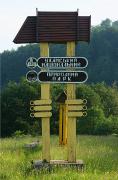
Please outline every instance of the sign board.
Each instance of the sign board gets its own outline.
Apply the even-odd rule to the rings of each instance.
[[[33,57],[29,57],[31,58],[27,59],[26,64],[27,67],[32,69],[36,67],[37,65],[37,59]]]
[[[69,68],[67,69],[74,68],[74,69],[77,68],[75,69],[86,68],[88,64],[88,63],[87,59],[84,57],[42,57],[38,59],[38,67],[42,68],[57,69],[65,69]]]
[[[38,75],[38,79],[40,82],[44,82],[47,83],[45,82],[49,83],[47,82],[52,83],[84,83],[88,78],[88,76],[86,72],[82,71],[40,71]]]
[[[29,71],[26,75],[26,77],[27,81],[32,82],[36,82],[37,80],[37,72],[35,71]]]

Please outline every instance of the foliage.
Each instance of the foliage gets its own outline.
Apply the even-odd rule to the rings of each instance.
[[[118,63],[117,59],[118,59],[118,21],[113,22],[113,24],[109,19],[105,19],[107,20],[102,21],[100,25],[98,26],[92,27],[91,35],[91,39],[90,44],[80,43],[79,42],[76,51],[76,55],[87,57],[88,59],[89,64],[87,69],[88,71],[89,77],[88,82],[93,83],[91,82],[96,82],[94,83],[105,81],[106,83],[111,85],[114,81],[118,82],[118,70],[117,72]]]
[[[110,18],[106,20],[102,21],[100,25],[92,27],[91,34],[91,40],[90,44],[82,43],[78,43],[76,46],[76,56],[84,56],[88,58],[89,64],[87,68],[88,73],[89,77],[88,81],[89,85],[77,85],[77,89],[76,93],[78,98],[83,98],[87,99],[87,109],[88,116],[80,118],[77,122],[77,133],[86,134],[111,134],[113,133],[118,134],[118,70],[118,60],[118,48],[117,44],[118,40],[118,21],[111,22]],[[14,132],[18,131],[22,131],[26,134],[41,134],[41,121],[30,117],[30,100],[40,99],[40,85],[37,83],[31,84],[27,82],[24,78],[20,78],[25,75],[28,70],[26,68],[26,60],[31,56],[38,58],[40,54],[39,48],[37,44],[31,44],[29,45],[19,47],[16,51],[5,51],[0,54],[2,82],[1,83],[2,88],[1,99],[1,112],[2,116],[1,127],[1,133],[2,137],[7,136],[11,136]],[[63,85],[52,85],[51,87],[52,101],[53,99],[52,109],[53,115],[50,122],[51,126],[51,134],[58,134],[58,130],[59,122],[58,124],[59,114],[58,115],[59,106],[56,100],[58,95],[65,89]],[[50,44],[50,56],[66,56],[66,48],[65,44]]]
[[[40,91],[38,85],[36,84],[31,85],[30,83],[27,83],[23,78],[20,83],[10,82],[9,82],[7,87],[2,91],[1,98],[1,120],[2,118],[1,125],[1,135],[4,136],[8,136],[14,133],[15,131],[20,130],[24,132],[25,133],[29,133],[31,132],[31,128],[33,125],[35,121],[34,119],[33,122],[31,117],[30,119],[30,100],[37,99],[37,98],[40,94]]]
[[[109,129],[108,129],[105,131],[104,129],[102,130],[98,128],[100,128],[102,125],[102,129],[103,128],[105,127],[103,125],[105,121],[106,123],[106,121],[103,110],[98,108],[93,107],[93,108],[88,109],[88,114],[86,118],[81,118],[80,122],[78,122],[78,132],[84,134],[99,134],[99,135],[103,134],[107,134],[108,133],[109,135]],[[99,131],[97,130],[99,129]]]
[[[19,138],[24,137],[24,132],[20,130],[18,130],[14,132],[12,136],[12,137]]]
[[[76,47],[76,56],[83,56],[87,58],[88,58],[89,64],[87,69],[89,76],[88,82],[92,83],[92,82],[96,83],[99,82],[104,81],[108,84],[111,85],[113,82],[118,81],[118,70],[117,72],[118,63],[118,21],[111,22],[111,20],[107,19],[103,21],[102,21],[100,25],[93,27],[92,26],[91,35],[91,39],[90,44],[84,43],[79,42]],[[39,50],[39,46],[36,44],[32,44],[28,45],[19,47],[15,52],[15,50],[9,51],[4,51],[4,52],[0,54],[1,66],[1,75],[2,77],[1,82],[1,86],[4,87],[10,80],[13,81],[18,82],[22,76],[23,76],[27,73],[28,69],[26,67],[26,60],[30,57],[32,56],[38,58],[40,55]],[[50,44],[50,56],[58,56],[56,57],[62,56],[60,57],[66,56],[66,45],[64,44]]]
[[[118,87],[115,85],[109,86],[104,83],[97,83],[99,84],[84,85],[78,85],[76,89],[77,89],[76,93],[78,99],[87,99],[87,116],[79,118],[77,122],[77,133],[82,134],[98,134],[103,135],[114,134],[112,133],[118,134],[118,112],[117,114],[118,106]],[[1,100],[2,100],[1,104],[2,120],[1,124],[2,126],[1,133],[2,137],[7,136],[11,136],[15,132],[20,130],[24,132],[24,134],[31,134],[35,135],[37,134],[41,134],[41,119],[30,118],[30,100],[40,99],[40,85],[36,83],[37,84],[31,84],[22,79],[20,83],[10,82],[6,88],[2,92]],[[52,111],[53,115],[50,121],[51,130],[51,134],[57,134],[59,127],[59,104],[57,100],[58,95],[65,90],[64,85],[55,85],[55,84],[51,86],[52,104]]]

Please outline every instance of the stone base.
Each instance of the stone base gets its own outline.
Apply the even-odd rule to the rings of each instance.
[[[50,162],[46,162],[41,160],[36,160],[32,162],[32,164],[33,168],[41,170],[42,169],[46,169],[50,171],[55,167],[59,167],[70,168],[78,170],[81,170],[82,171],[84,167],[84,164],[82,160],[78,160],[75,162],[70,162],[63,160],[51,160]]]

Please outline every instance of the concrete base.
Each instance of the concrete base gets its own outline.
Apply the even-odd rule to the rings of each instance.
[[[78,170],[83,170],[84,166],[84,164],[82,160],[78,160],[75,162],[70,162],[63,160],[51,160],[50,162],[46,162],[41,160],[36,160],[32,162],[33,168],[41,170],[42,169],[46,169],[50,171],[55,167],[58,167],[71,168]]]

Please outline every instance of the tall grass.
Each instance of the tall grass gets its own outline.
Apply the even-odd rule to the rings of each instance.
[[[85,164],[85,168],[84,172],[77,172],[76,170],[59,168],[54,171],[50,173],[46,171],[42,171],[42,172],[31,169],[31,161],[34,160],[41,159],[41,154],[42,149],[41,144],[34,150],[28,150],[24,148],[24,143],[29,143],[36,140],[42,141],[41,137],[34,137],[6,138],[1,140],[1,152],[0,157],[1,155],[0,174],[0,179],[9,180],[43,180],[47,179],[51,180],[56,179],[63,180],[79,180],[114,180],[118,180],[118,138],[110,136],[77,136],[77,159],[82,159]],[[58,136],[51,136],[51,159],[67,159],[67,147],[58,145]]]

